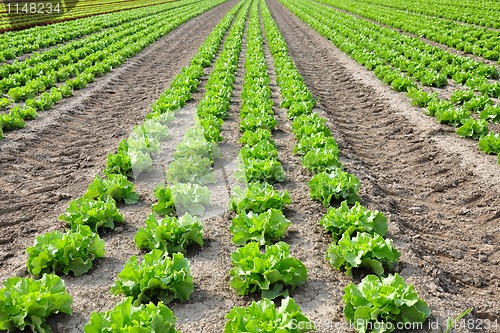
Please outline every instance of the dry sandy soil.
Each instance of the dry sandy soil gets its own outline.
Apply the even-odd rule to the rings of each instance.
[[[398,271],[429,304],[433,313],[427,326],[439,324],[440,329],[426,331],[443,332],[446,318],[457,315],[469,307],[475,308],[469,318],[477,319],[476,328],[485,319],[494,320],[500,317],[499,221],[500,217],[500,169],[494,157],[479,153],[475,142],[459,138],[446,126],[439,125],[411,105],[405,96],[394,92],[293,15],[276,0],[269,0],[270,9],[289,46],[290,53],[309,88],[319,101],[317,111],[326,118],[339,144],[343,165],[362,180],[361,202],[368,207],[384,212],[389,219],[389,235],[402,254]],[[56,219],[66,208],[70,199],[80,196],[105,163],[106,157],[145,115],[149,107],[196,51],[210,31],[236,1],[232,0],[184,24],[102,79],[29,124],[26,129],[10,133],[0,144],[0,281],[15,275],[27,276],[25,248],[32,245],[37,235],[66,227]],[[311,176],[301,168],[300,159],[291,153],[295,141],[286,114],[279,107],[279,95],[269,53],[266,49],[279,128],[274,134],[288,179],[278,187],[291,191],[292,203],[284,212],[293,223],[285,239],[291,246],[291,253],[304,262],[309,271],[308,283],[291,293],[308,317],[317,324],[318,332],[351,332],[344,320],[342,297],[344,288],[352,279],[331,268],[323,258],[330,241],[317,222],[327,209],[310,199],[306,184]],[[178,329],[184,332],[222,332],[225,321],[224,316],[234,306],[247,305],[258,296],[240,297],[229,286],[230,253],[235,250],[228,228],[233,215],[222,208],[235,181],[230,176],[238,150],[238,112],[244,72],[244,46],[240,59],[230,118],[224,125],[222,135],[227,139],[220,145],[225,157],[216,164],[216,174],[224,181],[211,188],[221,210],[205,221],[205,247],[188,252],[196,288],[189,301],[170,305],[178,319]],[[81,332],[91,312],[111,309],[121,298],[108,293],[112,281],[131,255],[141,255],[133,243],[134,234],[143,224],[153,200],[150,179],[135,182],[142,201],[137,205],[121,207],[127,222],[115,231],[105,234],[107,257],[98,261],[94,270],[81,277],[64,277],[68,290],[74,299],[74,316],[57,315],[50,320],[54,332]],[[194,101],[184,110],[174,127],[172,147],[179,140],[195,108]],[[206,77],[194,97],[201,98]],[[354,281],[359,281],[363,275],[355,275]]]

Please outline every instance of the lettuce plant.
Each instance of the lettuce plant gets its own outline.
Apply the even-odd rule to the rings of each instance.
[[[265,212],[258,214],[251,211],[247,212],[241,212],[233,219],[230,227],[230,231],[233,236],[232,240],[234,244],[242,246],[251,241],[257,242],[261,245],[270,244],[275,241],[281,240],[291,223],[283,214],[282,211],[272,208]]]
[[[266,211],[271,208],[282,210],[286,204],[290,204],[291,201],[289,192],[286,190],[281,193],[274,189],[272,185],[265,183],[252,182],[247,185],[246,189],[242,189],[238,186],[234,187],[230,203],[230,209],[235,211],[238,213],[252,211],[256,213],[261,213]]]
[[[270,158],[274,159],[278,159],[278,152],[276,148],[275,143],[270,139],[263,139],[257,143],[250,145],[243,146],[241,150],[239,155],[242,160],[252,159],[259,159],[261,160]]]
[[[433,100],[435,100],[438,98],[437,93],[428,93],[424,91],[417,88],[410,88],[407,93],[407,96],[412,99],[411,103],[413,106],[426,107],[427,107],[429,103]]]
[[[496,123],[500,123],[500,107],[495,105],[496,106],[488,106],[483,109],[480,113],[480,118],[488,121],[489,122]]]
[[[264,140],[272,142],[271,140],[272,132],[267,129],[259,128],[254,131],[252,131],[248,130],[244,132],[239,141],[240,143],[244,145],[253,146],[260,142]]]
[[[332,151],[336,157],[339,151],[337,144],[334,138],[325,134],[324,132],[318,132],[302,138],[299,141],[295,146],[292,153],[303,156],[311,150],[315,148],[324,148],[328,147],[330,151]]]
[[[264,113],[250,113],[241,120],[240,125],[240,130],[243,132],[250,130],[250,131],[254,131],[258,128],[261,128],[270,130],[274,130],[277,126],[277,122],[272,114]]]
[[[254,292],[260,292],[262,297],[272,299],[281,296],[285,297],[288,296],[288,288],[292,289],[304,284],[307,278],[307,269],[301,261],[295,258],[290,256],[288,243],[279,242],[274,245],[266,245],[264,253],[261,253],[259,243],[251,242],[233,252],[231,256],[233,267],[230,271],[230,286],[236,290],[239,295],[247,295]]]
[[[338,159],[338,151],[337,147],[333,148],[325,147],[323,148],[314,148],[309,150],[302,158],[302,163],[305,168],[309,170],[313,173],[317,173],[325,171],[332,171],[342,167],[341,163]]]
[[[479,141],[479,146],[481,150],[488,154],[496,154],[500,155],[500,135],[499,133],[489,132],[488,134],[482,137]]]
[[[98,174],[87,190],[83,197],[90,199],[104,199],[108,196],[110,196],[117,201],[122,201],[128,204],[134,204],[138,202],[139,198],[138,194],[134,191],[135,185],[128,180],[126,176],[119,174],[110,174],[105,178],[101,178]]]
[[[484,96],[478,96],[471,99],[464,103],[463,108],[468,111],[478,113],[485,109],[486,107],[494,105],[494,102],[487,96],[482,95]]]
[[[46,322],[46,318],[54,314],[61,313],[72,314],[72,298],[66,291],[63,280],[58,276],[51,274],[44,274],[41,279],[37,280],[30,278],[12,277],[3,282],[4,287],[0,289],[0,330],[5,330],[9,332],[16,330],[24,330],[28,328],[33,332],[42,333],[50,333],[50,328]]]
[[[0,117],[0,124],[2,124],[2,129],[5,130],[13,130],[21,128],[24,128],[26,125],[22,114],[14,109],[13,109],[8,112],[10,113],[1,114]]]
[[[176,214],[174,201],[170,187],[160,184],[156,188],[153,195],[157,198],[158,202],[152,205],[152,210],[158,214],[163,216],[168,215],[174,215]]]
[[[92,231],[96,232],[101,228],[106,228],[113,229],[115,226],[115,222],[124,222],[124,217],[117,208],[115,200],[112,197],[108,196],[103,200],[99,200],[89,199],[84,197],[77,199],[71,201],[65,213],[59,216],[60,220],[68,222],[73,230],[78,225],[88,225]]]
[[[116,280],[111,289],[112,294],[122,294],[133,297],[135,307],[141,303],[146,303],[152,300],[158,300],[166,304],[176,299],[183,301],[187,300],[194,290],[193,279],[190,272],[190,265],[188,260],[180,253],[173,254],[171,258],[163,251],[155,249],[144,256],[143,262],[139,263],[136,256],[132,256],[125,264],[124,268],[118,275]]]
[[[134,239],[138,248],[150,250],[159,249],[170,254],[178,252],[186,253],[186,248],[193,243],[203,247],[203,223],[199,218],[186,214],[181,217],[166,217],[160,220],[155,217],[154,212],[148,216],[145,222],[146,226],[139,229]]]
[[[235,177],[238,181],[246,183],[249,182],[283,182],[286,178],[284,169],[281,163],[275,159],[271,158],[263,159],[259,159],[249,158],[240,163],[235,173]]]
[[[216,183],[216,179],[212,167],[213,161],[209,158],[201,156],[197,154],[193,154],[187,157],[177,157],[170,164],[167,173],[167,179],[172,183],[192,183],[201,185],[205,185],[211,183]]]
[[[187,183],[178,183],[170,186],[172,197],[174,201],[177,213],[188,213],[192,215],[202,216],[205,212],[205,207],[210,206],[210,191],[206,186],[202,186],[197,184]]]
[[[456,132],[458,136],[463,137],[471,137],[477,140],[478,139],[484,136],[489,133],[488,125],[487,121],[482,119],[478,120],[471,118],[469,118],[462,123],[462,126],[459,127]]]
[[[357,194],[361,186],[360,182],[355,175],[346,172],[339,169],[336,169],[328,173],[324,172],[316,174],[308,183],[311,198],[316,199],[323,203],[323,205],[328,207],[331,203],[332,199],[338,200],[345,199],[350,203],[357,201],[359,197]]]
[[[371,235],[367,233],[360,233],[355,236],[351,237],[348,234],[344,234],[337,244],[333,243],[330,245],[326,253],[326,259],[331,263],[334,268],[339,269],[343,266],[346,270],[346,274],[350,276],[353,268],[364,267],[371,269],[376,274],[380,276],[384,273],[384,268],[391,270],[396,263],[400,255],[398,251],[392,245],[392,240],[383,237],[377,234]]]
[[[63,273],[67,275],[71,272],[76,276],[82,275],[90,270],[94,259],[103,257],[105,253],[105,243],[98,235],[90,230],[90,227],[83,225],[77,225],[75,231],[70,230],[65,233],[58,231],[51,232],[37,237],[34,246],[26,248],[28,258],[27,263],[28,271],[35,276],[39,277],[44,273]]]
[[[263,299],[257,302],[253,301],[251,305],[247,308],[243,307],[235,307],[225,316],[228,320],[225,326],[224,333],[241,333],[245,332],[256,333],[272,333],[279,332],[300,333],[314,331],[314,324],[303,314],[301,309],[295,302],[293,298],[287,297],[281,300],[281,305],[278,309],[270,299]]]
[[[466,120],[470,118],[471,112],[462,108],[456,108],[452,107],[450,108],[445,108],[437,110],[434,115],[437,121],[440,123],[448,124],[454,127],[457,127],[464,123]]]
[[[456,90],[451,94],[450,98],[450,102],[454,104],[462,104],[469,101],[475,97],[476,96],[473,91],[469,90]]]
[[[347,319],[354,327],[357,331],[362,333],[369,332],[369,327],[380,327],[379,332],[391,332],[395,329],[396,323],[422,323],[428,318],[431,312],[426,302],[420,299],[414,289],[412,285],[407,285],[403,278],[397,274],[391,275],[387,277],[379,277],[375,275],[368,275],[357,285],[351,282],[345,289],[345,293],[343,299],[346,304],[344,310],[345,315]]]
[[[197,155],[213,160],[220,157],[221,155],[220,151],[216,143],[208,142],[205,138],[203,131],[201,127],[195,125],[195,127],[188,129],[186,133],[182,142],[176,147],[176,151],[174,153],[174,158],[188,158],[193,155]]]
[[[387,220],[384,214],[378,211],[369,210],[361,205],[359,202],[356,202],[353,207],[349,208],[347,201],[343,201],[338,208],[333,207],[329,207],[327,212],[319,222],[327,232],[332,234],[334,242],[337,242],[346,232],[349,236],[360,232],[366,232],[372,234],[376,233],[382,236],[386,234],[388,228],[387,224]]]
[[[118,146],[117,153],[113,154],[108,154],[107,158],[106,167],[104,173],[108,176],[111,174],[120,174],[129,177],[133,175],[131,158],[128,153],[128,145],[127,140],[122,140]]]
[[[103,312],[94,312],[90,315],[90,319],[83,329],[85,333],[119,332],[154,333],[181,333],[175,327],[177,319],[169,308],[160,302],[156,305],[152,303],[144,304],[140,304],[134,307],[132,297],[128,297],[120,302],[111,310]]]
[[[326,119],[322,118],[316,113],[311,113],[299,116],[294,119],[292,123],[292,130],[295,135],[299,141],[306,137],[322,132],[326,136],[332,136],[330,129],[326,125]]]

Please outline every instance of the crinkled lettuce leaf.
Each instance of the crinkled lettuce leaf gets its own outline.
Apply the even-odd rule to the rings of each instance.
[[[0,289],[0,330],[14,331],[16,329],[23,330],[26,328],[30,328],[32,332],[43,333],[48,333],[51,331],[49,325],[45,323],[46,318],[53,314],[60,313],[72,314],[72,298],[66,291],[63,280],[58,276],[51,274],[44,274],[41,279],[37,280],[30,278],[13,277],[8,279],[3,283],[4,287]]]
[[[345,289],[345,293],[343,299],[346,304],[344,310],[347,319],[355,328],[359,332],[363,333],[368,332],[367,327],[379,327],[382,329],[377,332],[392,332],[397,323],[420,323],[425,321],[429,316],[431,312],[426,302],[420,299],[414,289],[412,285],[407,285],[403,278],[397,274],[391,275],[384,277],[379,277],[375,275],[368,275],[357,285],[351,282]],[[392,323],[389,325],[383,325],[387,323]]]
[[[191,274],[189,261],[180,253],[173,254],[172,257],[160,250],[156,249],[145,255],[143,262],[139,263],[136,255],[132,256],[126,263],[123,269],[118,275],[116,280],[111,289],[112,294],[122,294],[133,297],[135,306],[144,303],[157,300],[167,304],[176,299],[182,301],[186,301],[194,290],[193,279]]]
[[[268,299],[263,299],[257,302],[253,301],[249,307],[235,307],[225,316],[228,320],[225,326],[224,333],[294,333],[300,333],[314,331],[314,325],[302,312],[300,308],[295,302],[293,298],[287,297],[281,300],[281,306],[277,309],[274,302]]]

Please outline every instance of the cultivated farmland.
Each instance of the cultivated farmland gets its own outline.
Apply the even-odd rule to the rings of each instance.
[[[383,0],[150,0],[146,1],[79,0],[0,3],[0,304],[0,332],[394,332],[497,332],[500,328],[499,232],[500,210],[500,6],[493,0]]]

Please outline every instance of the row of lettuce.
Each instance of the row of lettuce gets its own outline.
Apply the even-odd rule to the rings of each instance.
[[[270,51],[274,60],[274,66],[277,77],[277,83],[282,95],[281,106],[287,110],[297,142],[293,152],[301,156],[303,167],[314,174],[308,183],[311,198],[320,201],[329,209],[320,223],[333,240],[325,256],[335,269],[345,269],[347,275],[352,275],[352,270],[361,267],[378,275],[367,275],[358,285],[351,282],[345,289],[344,300],[345,304],[344,312],[347,319],[359,333],[369,331],[371,327],[378,327],[387,332],[392,331],[397,323],[421,323],[431,314],[427,304],[419,298],[412,285],[407,285],[402,277],[397,274],[386,274],[394,269],[400,254],[392,245],[392,241],[385,237],[387,230],[387,220],[381,212],[369,210],[359,204],[359,196],[360,182],[355,176],[345,171],[338,157],[339,150],[329,128],[325,125],[326,121],[313,111],[315,101],[305,84],[288,53],[287,45],[268,10],[263,8],[263,21]],[[331,205],[341,201],[340,205],[337,209]]]
[[[63,281],[53,273],[81,275],[91,270],[93,260],[104,256],[104,243],[98,233],[106,228],[113,229],[116,223],[122,223],[124,219],[117,206],[116,201],[133,204],[139,199],[129,178],[152,169],[152,156],[159,150],[162,140],[168,138],[168,123],[174,119],[178,109],[186,104],[200,83],[204,73],[203,68],[210,66],[228,29],[241,7],[242,3],[232,9],[213,30],[192,60],[190,66],[184,68],[153,106],[144,123],[136,127],[128,139],[121,142],[116,153],[108,155],[107,165],[102,178],[98,176],[81,198],[71,201],[67,210],[59,219],[69,222],[71,229],[64,233],[58,231],[37,237],[34,246],[28,248],[28,271],[39,279],[13,277],[4,282],[4,288],[0,289],[0,329],[10,330],[30,328],[36,332],[49,332],[50,328],[45,322],[46,318],[55,313],[71,313],[72,299],[65,289]],[[159,220],[153,213],[148,217],[144,227],[139,230],[135,238],[138,248],[151,250],[140,264],[134,255],[125,265],[111,289],[114,294],[123,294],[128,297],[110,311],[92,314],[89,322],[84,329],[86,333],[102,331],[120,327],[127,330],[141,328],[159,332],[175,332],[175,317],[165,305],[174,299],[186,300],[193,289],[192,278],[189,272],[189,262],[183,255],[187,246],[193,242],[202,245],[202,225],[198,218],[188,215],[177,217],[175,207],[184,207],[173,202],[185,202],[187,208],[196,206],[190,200],[196,196],[189,192],[192,184],[182,184],[179,191],[158,188],[155,194],[160,200],[151,209],[159,215],[168,215]],[[149,303],[150,299],[160,301],[157,305]],[[190,155],[191,144],[186,151]],[[239,21],[244,20],[240,14]]]
[[[129,58],[141,52],[144,48],[168,33],[183,23],[223,2],[219,0],[206,1],[201,4],[192,0],[186,0],[166,5],[155,12],[150,9],[144,9],[138,12],[134,11],[123,15],[119,18],[114,17],[105,25],[105,29],[68,43],[59,45],[42,52],[33,54],[24,61],[15,61],[10,64],[3,64],[0,68],[0,108],[8,108],[7,112],[0,114],[0,140],[4,131],[15,130],[26,126],[25,120],[36,119],[39,111],[45,111],[50,109],[64,98],[73,96],[75,90],[83,89],[97,78],[120,66]]]
[[[439,123],[446,124],[457,127],[457,135],[479,140],[479,148],[486,153],[498,155],[498,160],[500,164],[500,134],[490,130],[488,124],[500,124],[500,108],[493,99],[500,97],[500,83],[494,79],[498,79],[499,73],[496,67],[475,61],[470,58],[455,55],[437,47],[429,45],[416,38],[410,37],[393,30],[341,12],[331,7],[316,2],[279,0],[290,10],[301,19],[366,68],[373,71],[377,77],[397,92],[406,92],[413,105],[426,108],[426,115],[434,116]],[[424,86],[441,87],[448,84],[448,78],[463,87],[454,91],[449,99],[440,97],[437,92]]]
[[[446,18],[455,21],[495,28],[500,28],[500,18],[493,14],[500,9],[498,2],[488,2],[480,0],[471,0],[464,2],[456,2],[452,0],[440,1],[418,0],[410,2],[403,0],[364,0],[363,2],[407,11],[409,12],[423,14],[423,17],[429,16]]]
[[[221,51],[205,86],[205,93],[197,108],[195,123],[193,127],[187,130],[184,138],[176,148],[166,173],[167,184],[159,184],[155,192],[158,202],[152,206],[152,212],[146,220],[146,226],[138,231],[135,240],[138,247],[150,251],[140,263],[135,255],[128,261],[111,290],[116,294],[123,294],[128,297],[114,309],[105,313],[92,313],[89,324],[85,328],[86,333],[103,331],[115,325],[114,318],[117,313],[123,313],[122,307],[133,301],[133,306],[142,306],[140,318],[135,323],[123,322],[123,328],[129,330],[136,325],[152,332],[178,332],[175,327],[176,319],[166,305],[173,301],[186,301],[194,290],[193,277],[190,271],[190,262],[184,255],[189,246],[195,244],[203,247],[203,223],[200,218],[210,204],[210,191],[206,185],[216,182],[213,172],[214,159],[219,156],[216,142],[220,140],[220,121],[216,114],[223,111],[217,106],[229,106],[234,81],[224,79],[234,77],[234,63],[238,61],[236,56],[241,48],[241,38],[245,24],[249,3],[245,1],[235,6],[212,33],[208,40],[213,39],[206,47],[202,46],[199,53],[193,60],[188,72],[197,73],[195,77],[185,78],[186,90],[179,92],[189,99],[200,83],[200,79],[204,72],[202,67],[211,65],[226,32],[235,19]],[[175,110],[183,105],[172,104],[169,98],[160,99],[147,118],[160,119],[171,109]],[[148,307],[160,315],[155,319],[163,325],[160,329],[155,326],[156,322],[148,318]],[[175,97],[175,89],[165,96]]]
[[[234,213],[229,229],[233,237],[232,242],[238,247],[231,255],[230,286],[240,295],[260,294],[261,300],[255,301],[248,307],[234,307],[228,314],[224,332],[275,332],[279,331],[296,332],[290,325],[296,321],[310,323],[293,299],[289,297],[289,291],[306,283],[308,274],[307,269],[301,261],[290,254],[290,245],[282,240],[288,228],[292,224],[283,213],[285,206],[291,202],[288,191],[279,192],[273,187],[272,183],[283,182],[287,179],[283,166],[279,159],[277,145],[273,138],[273,131],[278,125],[273,109],[274,105],[264,50],[259,7],[265,6],[264,2],[254,1],[251,8],[246,38],[245,72],[239,114],[239,129],[242,134],[239,141],[242,146],[238,155],[239,163],[234,175],[237,181],[243,184],[243,188],[236,185],[231,198],[230,208]],[[280,308],[276,306],[273,300],[282,297]]]

